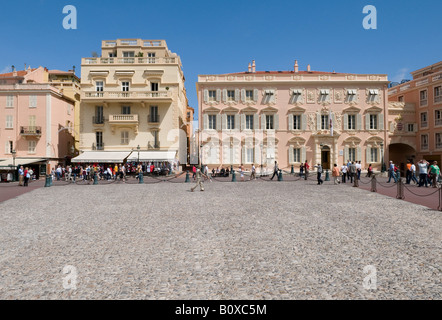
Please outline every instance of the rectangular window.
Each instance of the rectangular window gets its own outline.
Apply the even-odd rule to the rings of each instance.
[[[348,121],[347,126],[348,124],[348,130],[356,130],[356,115],[348,115]]]
[[[371,149],[370,150],[370,162],[377,163],[378,161],[378,150],[377,148],[373,148]]]
[[[378,128],[378,116],[375,114],[371,114],[369,115],[370,119],[370,130],[377,130]]]
[[[127,131],[122,131],[121,134],[121,144],[125,145],[129,144],[129,132]]]
[[[321,115],[321,130],[328,130],[329,128],[329,116],[327,115]]]
[[[123,57],[135,57],[135,52],[133,51],[124,51],[123,53]]]
[[[28,142],[28,153],[32,154],[36,152],[36,142],[35,140],[31,140],[29,141]]]
[[[253,101],[253,90],[246,90],[246,101]]]
[[[29,96],[29,107],[32,108],[36,108],[37,106],[37,96],[33,95]]]
[[[14,106],[14,96],[10,95],[9,94],[6,98],[6,107],[9,108],[15,107]]]
[[[428,135],[424,134],[426,135],[421,135],[421,149],[424,150],[428,149]]]
[[[272,115],[266,115],[266,130],[273,130],[274,128],[274,116]]]
[[[13,146],[13,141],[6,141],[5,149],[5,153],[8,154],[12,154],[13,149],[14,151]]]
[[[349,149],[349,154],[348,154],[350,162],[351,161],[356,161],[356,148],[349,148],[348,151]]]
[[[208,121],[209,121],[208,125],[208,129],[215,130],[216,130],[216,117],[217,119],[216,115],[208,115]]]
[[[251,130],[255,129],[254,128],[254,116],[252,115],[246,115],[246,129]]]
[[[5,128],[8,129],[13,129],[13,116],[11,115],[6,115],[6,124]]]
[[[293,149],[293,161],[296,163],[300,163],[301,161],[301,150],[300,148],[297,148]]]
[[[246,151],[246,162],[249,163],[254,163],[254,148],[247,148]]]
[[[301,130],[301,115],[293,115],[293,130]]]
[[[424,106],[427,105],[428,100],[427,99],[427,90],[422,90],[424,91],[420,91],[420,106]]]
[[[147,52],[148,62],[149,63],[155,63],[156,61],[155,56],[156,58],[156,54],[153,52],[149,52],[148,54]]]
[[[96,146],[97,150],[103,150],[104,147],[103,142],[103,133],[98,131],[97,133],[96,131]]]
[[[348,90],[347,93],[347,102],[352,102],[356,101],[356,90]]]
[[[425,128],[428,127],[427,114],[427,112],[423,112],[422,114],[421,112],[421,127]]]
[[[96,91],[99,92],[103,92],[104,88],[104,82],[102,81],[97,81],[96,84]]]
[[[28,119],[29,129],[31,132],[35,131],[36,123],[36,116],[34,115],[30,115]]]
[[[227,115],[227,129],[231,130],[235,129],[235,116],[233,115]]]
[[[434,88],[434,103],[438,103],[442,102],[442,86],[439,86]]]
[[[328,101],[329,97],[329,92],[330,94],[329,90],[320,90],[320,102],[323,102]]]
[[[379,90],[375,89],[371,89],[373,90],[369,90],[369,95],[368,100],[371,102],[375,102],[379,100],[378,97],[379,99]]]
[[[269,103],[274,101],[274,92],[271,90],[265,90],[264,97],[264,103]]]
[[[122,82],[122,91],[124,92],[128,92],[130,88],[130,86],[129,82]]]
[[[159,84],[157,83],[152,82],[151,85],[151,91],[158,91],[159,89]]]
[[[95,114],[94,123],[97,124],[102,124],[104,123],[104,119],[103,106],[96,106],[95,109]]]
[[[414,124],[408,124],[407,126],[408,132],[414,132],[415,126],[414,128]]]
[[[442,149],[442,133],[436,133],[435,136],[435,145],[436,149]]]
[[[153,132],[154,142],[154,148],[156,149],[160,148],[159,139],[159,131],[153,131],[152,134]]]
[[[442,110],[435,110],[435,126],[439,126],[442,125]]]
[[[212,102],[216,101],[216,90],[209,90],[208,93],[209,97],[209,101],[213,101]]]
[[[158,106],[151,106],[150,109],[150,122],[157,123],[159,122],[159,119]]]
[[[122,106],[122,114],[127,115],[131,114],[131,107],[129,106]]]
[[[235,90],[227,90],[227,101],[235,101]]]

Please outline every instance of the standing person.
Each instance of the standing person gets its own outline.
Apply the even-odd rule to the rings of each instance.
[[[323,184],[323,180],[321,179],[323,168],[322,170],[322,165],[318,163],[319,164],[314,167],[317,168],[317,177],[318,185],[319,185]]]
[[[357,179],[360,180],[360,177],[362,169],[361,161],[357,161],[355,165],[356,165],[357,173]]]
[[[334,166],[332,170],[332,175],[334,178],[334,183],[335,185],[340,184],[339,178],[340,174],[340,170],[338,166],[336,165],[338,164],[334,164]]]
[[[193,172],[193,176],[192,177],[195,182],[196,174],[197,170],[195,165],[193,165],[192,172]]]
[[[389,161],[389,170],[388,168],[389,174],[389,181],[388,179],[387,183],[390,183],[392,176],[393,178],[395,183],[397,183],[397,179],[395,173],[395,166],[393,162],[394,161]]]
[[[244,167],[242,163],[239,168],[241,181],[245,182],[243,181],[245,181],[244,172]]]
[[[373,173],[373,169],[371,164],[369,164],[369,166],[367,170],[367,174],[366,177],[370,178]]]
[[[19,171],[18,169],[19,179],[19,186],[23,186],[24,182],[24,170],[23,166],[20,166]]]
[[[191,188],[191,192],[195,192],[194,191],[199,185],[200,187],[200,191],[204,191],[204,186],[203,182],[201,178],[204,177],[208,178],[207,177],[204,173],[201,172],[201,167],[199,166],[195,173],[196,179],[196,184],[195,186]]]
[[[303,175],[304,167],[303,163],[301,163],[300,168],[300,172],[299,176],[302,177]]]
[[[252,164],[251,171],[251,175],[250,180],[256,180],[256,169],[254,165],[255,164]]]
[[[350,182],[353,183],[353,179],[357,179],[357,170],[356,165],[354,161],[352,161],[349,168],[350,176]]]
[[[273,180],[274,177],[278,175],[278,168],[277,161],[275,161],[273,172],[272,178],[269,180]]]
[[[440,173],[440,169],[437,164],[437,161],[434,161],[432,165],[430,166],[429,171],[432,182],[432,186],[433,188],[437,188],[437,181]]]
[[[30,178],[30,174],[27,166],[24,171],[24,186],[26,186],[27,188],[28,184]]]
[[[62,170],[60,165],[59,164],[56,170],[56,173],[57,181],[59,181],[61,177],[62,174]]]
[[[428,162],[423,159],[418,163],[419,173],[419,183],[418,187],[422,187],[425,183],[425,187],[428,187],[427,174],[428,173],[427,164]]]
[[[351,175],[350,168],[350,167],[352,163],[350,160],[348,160],[347,165],[347,180],[350,180],[350,178],[352,183]]]
[[[418,181],[416,177],[416,167],[414,163],[412,163],[411,166],[411,178],[415,184],[418,184]]]
[[[308,178],[309,170],[310,167],[306,159],[304,165],[305,176],[305,180],[309,179]]]
[[[347,165],[344,164],[341,168],[342,176],[342,182],[345,183],[346,183],[346,180],[348,169]]]
[[[407,165],[406,163],[407,168],[406,175],[406,184],[410,184],[412,177],[411,178],[412,174],[411,167],[412,165],[410,160],[407,160]]]
[[[126,180],[126,167],[123,163],[122,168],[122,177],[124,183]]]

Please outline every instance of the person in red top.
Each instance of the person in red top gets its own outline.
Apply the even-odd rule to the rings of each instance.
[[[150,173],[153,174],[154,172],[154,167],[153,163],[151,163],[150,168]]]
[[[310,166],[309,165],[307,161],[307,159],[304,164],[305,178],[305,180],[307,180]]]

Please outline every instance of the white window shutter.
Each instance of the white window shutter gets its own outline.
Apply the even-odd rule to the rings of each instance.
[[[216,130],[219,131],[221,130],[221,116],[222,115],[218,114],[216,116]]]
[[[221,98],[221,89],[217,89],[216,92],[216,101],[219,102],[220,102]]]
[[[362,131],[362,116],[361,114],[357,114],[356,119],[356,129],[360,131],[361,129]]]
[[[378,116],[379,126],[378,124],[378,129],[380,130],[384,130],[384,116],[381,112]]]
[[[245,89],[241,89],[241,101],[244,103],[246,100],[246,93]]]
[[[245,114],[241,114],[241,130],[245,130],[246,126],[246,118]]]
[[[288,130],[294,130],[294,116],[293,114],[289,114],[288,117]]]
[[[301,128],[304,132],[307,128],[307,116],[304,114],[302,114],[301,119]]]
[[[205,129],[209,129],[210,124],[209,121],[209,115],[207,114],[206,113],[203,117],[203,128]]]
[[[347,146],[345,146],[344,151],[344,164],[347,164],[349,160],[349,147]]]
[[[371,147],[369,146],[367,146],[366,151],[366,163],[368,163],[368,165],[371,161]]]
[[[333,111],[331,115],[333,117],[331,117],[333,129],[336,130],[335,124],[336,126],[336,119],[335,114]],[[340,129],[339,127],[338,129]]]
[[[261,128],[262,130],[266,130],[266,116],[267,115],[263,114],[261,116]]]
[[[222,114],[222,130],[227,130],[227,116],[226,114]]]
[[[289,164],[295,163],[294,162],[294,148],[293,146],[289,146],[288,153],[289,151]]]
[[[366,114],[365,117],[365,128],[366,130],[370,130],[370,114]]]
[[[392,122],[390,122],[389,129],[389,130],[392,134],[394,131],[394,123]]]
[[[274,103],[276,100],[276,91],[272,91],[272,95],[270,97],[270,101],[268,101]]]
[[[223,101],[226,102],[227,102],[227,90],[225,89],[223,89],[222,93],[223,97]]]
[[[301,162],[305,163],[306,159],[307,161],[306,156],[306,148],[304,145],[301,149]]]
[[[348,130],[348,114],[344,114],[343,118],[344,124],[344,130]]]
[[[239,89],[235,89],[235,101],[238,102],[239,102],[240,96],[240,91]]]
[[[204,89],[204,102],[207,103],[208,103],[209,97],[208,90],[206,89]]]
[[[361,156],[362,158],[361,153],[361,147],[358,146],[357,149],[356,161],[362,161]]]
[[[274,116],[274,128],[275,130],[279,130],[279,116],[280,115],[276,114]]]
[[[318,131],[321,130],[321,115],[318,111],[317,116],[317,129]]]
[[[254,130],[259,130],[259,116],[258,114],[254,114],[254,118],[253,122]]]
[[[256,103],[258,100],[258,93],[259,95],[258,89],[254,89],[254,93],[253,98]]]

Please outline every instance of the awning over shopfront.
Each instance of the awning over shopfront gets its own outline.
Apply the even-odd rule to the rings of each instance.
[[[133,162],[137,162],[139,158],[140,163],[141,162],[163,162],[161,161],[170,162],[174,162],[177,160],[176,157],[176,151],[140,151],[138,154],[138,151],[133,151],[129,157],[128,156],[128,161]]]
[[[32,164],[40,162],[46,162],[46,159],[42,158],[16,158],[15,161],[11,158],[0,162],[0,168],[11,167],[15,164],[15,167],[23,165],[23,166]]]
[[[76,157],[71,160],[72,163],[123,163],[130,154],[130,151],[87,151]]]

